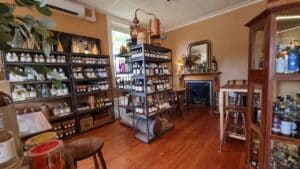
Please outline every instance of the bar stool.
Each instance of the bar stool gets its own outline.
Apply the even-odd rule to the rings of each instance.
[[[192,88],[190,87],[186,87],[185,90],[185,97],[184,102],[185,108],[186,110],[190,110],[191,109],[192,101]]]
[[[175,102],[175,110],[176,114],[180,115],[181,118],[183,118],[183,114],[182,110],[181,105],[184,101],[185,89],[183,88],[176,88],[178,89],[173,89],[174,98]]]
[[[99,138],[92,136],[86,136],[88,137],[83,137],[79,139],[77,139],[71,142],[64,145],[64,151],[71,155],[72,158],[77,169],[77,162],[84,159],[91,157],[93,157],[94,163],[96,169],[99,169],[99,163],[98,165],[97,155],[99,159],[102,169],[106,169],[106,164],[101,150],[104,144],[103,140]]]
[[[226,107],[225,110],[227,113],[226,115],[224,129],[219,150],[222,152],[224,144],[226,143],[226,139],[229,137],[241,140],[246,140],[246,124],[245,115],[247,111],[247,108],[243,106],[242,107],[241,101],[242,103],[242,98],[243,94],[239,93],[238,93],[236,97],[235,99],[234,97],[234,104]]]

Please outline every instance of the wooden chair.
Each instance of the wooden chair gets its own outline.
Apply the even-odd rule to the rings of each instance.
[[[186,87],[185,90],[185,97],[184,102],[185,108],[186,110],[190,110],[191,109],[192,101],[192,88],[190,87]]]
[[[64,151],[71,155],[72,158],[77,169],[77,162],[84,159],[91,157],[93,157],[94,164],[96,169],[99,169],[99,163],[98,165],[97,155],[99,159],[102,169],[106,169],[106,164],[101,150],[104,144],[103,140],[97,137],[91,136],[86,136],[88,137],[83,137],[75,140],[69,143],[65,144],[64,149]]]

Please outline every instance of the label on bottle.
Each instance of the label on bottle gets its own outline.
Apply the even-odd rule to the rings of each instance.
[[[288,71],[293,72],[298,71],[298,55],[296,53],[290,52],[288,55]]]
[[[0,164],[2,164],[9,161],[15,159],[13,158],[17,158],[17,153],[15,145],[13,138],[10,139],[1,143],[0,144]]]
[[[281,121],[281,134],[286,135],[290,135],[291,133],[291,131],[292,123],[287,121]]]
[[[284,60],[281,56],[280,58],[276,59],[276,71],[275,69],[276,73],[284,73],[285,71],[285,67]]]

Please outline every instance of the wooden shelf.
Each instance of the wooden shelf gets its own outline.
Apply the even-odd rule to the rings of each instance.
[[[256,125],[252,123],[250,124],[250,128],[254,130],[256,133],[260,134],[260,128]]]
[[[44,54],[44,51],[42,50],[31,49],[23,48],[11,48],[13,49],[9,49],[8,52],[12,52],[23,53],[35,53]],[[68,53],[64,52],[53,51],[49,54],[61,55],[65,55]]]
[[[134,62],[141,61],[145,60],[145,62],[150,63],[166,63],[171,62],[171,59],[158,58],[150,57],[140,57],[138,58],[134,58],[130,61]]]
[[[66,67],[70,65],[67,63],[45,63],[47,62],[42,63],[28,62],[6,62],[6,65],[9,66],[31,66],[38,65],[49,66],[62,67]]]
[[[121,109],[122,108],[129,110],[133,110],[135,108],[133,107],[128,106],[118,105]]]
[[[172,91],[172,89],[168,89],[164,90],[158,91],[148,93],[140,92],[133,92],[130,94],[137,96],[142,96],[151,95],[163,93]]]
[[[72,63],[73,67],[106,67],[111,65],[109,64],[92,64],[78,63]]]
[[[9,83],[15,85],[30,84],[41,84],[48,83],[52,83],[52,81],[50,80],[47,80],[43,81],[9,81]],[[68,83],[71,81],[67,79],[68,80],[60,80],[60,82],[64,83]]]
[[[85,110],[81,111],[77,111],[78,115],[83,115],[91,113],[102,110],[104,110],[104,109],[112,107],[114,105],[107,105],[105,106],[92,109]]]
[[[299,145],[300,147],[300,139],[298,138],[293,138],[285,136],[278,135],[272,134],[271,133],[270,137],[273,141],[274,140],[282,142],[285,142],[290,144]]]
[[[131,53],[124,53],[122,54],[118,54],[114,56],[117,57],[123,57],[124,58],[132,56],[131,55]]]
[[[173,75],[171,74],[159,74],[157,75],[146,75],[146,78],[157,77],[168,77]],[[135,79],[144,79],[145,78],[144,75],[133,75],[132,78]]]
[[[87,92],[77,93],[76,91],[76,96],[83,96],[87,95],[100,94],[107,92],[111,91],[110,90],[110,89],[106,90],[101,90],[97,91]]]
[[[116,75],[131,75],[133,73],[131,72],[119,72],[121,73],[116,73]]]
[[[25,103],[36,102],[50,100],[63,99],[71,97],[71,95],[64,95],[62,96],[57,96],[43,97],[39,97],[26,100],[22,101],[14,101],[15,104],[21,104]]]
[[[75,82],[79,82],[90,81],[102,81],[106,79],[110,78],[112,77],[108,76],[106,77],[102,77],[92,78],[88,78],[78,79],[74,78]]]
[[[107,55],[96,54],[92,54],[78,53],[72,53],[72,56],[87,57],[102,58],[109,58],[109,56]]]
[[[82,131],[79,132],[82,133],[88,132],[100,127],[114,122],[114,120],[115,119],[111,118],[109,119],[108,119],[101,124],[102,125],[93,126],[92,128]]]
[[[119,87],[117,90],[124,93],[128,93],[132,92],[132,90],[120,89]]]
[[[65,119],[69,118],[74,117],[74,115],[72,111],[71,113],[66,115],[60,116],[53,116],[48,118],[49,123],[50,122],[53,122]]]
[[[300,80],[300,73],[293,73],[289,74],[275,74],[272,79],[275,80]]]

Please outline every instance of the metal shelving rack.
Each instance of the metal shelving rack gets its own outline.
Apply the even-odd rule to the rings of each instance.
[[[66,63],[37,63],[33,62],[33,58],[31,62],[8,62],[5,57],[8,52],[21,54],[22,53],[30,53],[32,58],[32,56],[32,55],[37,54],[44,54],[44,51],[39,50],[14,48],[7,51],[2,51],[2,60],[4,67],[4,75],[6,80],[8,80],[11,91],[12,91],[12,88],[16,85],[33,85],[48,84],[52,84],[52,80],[37,81],[39,80],[23,81],[9,81],[11,79],[9,77],[10,67],[16,66],[21,67],[29,66],[42,65],[52,68],[60,67],[64,68],[64,70],[68,79],[60,81],[65,84],[69,87],[69,92],[72,91],[72,87],[70,77],[69,61],[69,57],[68,53],[62,52],[51,52],[51,55],[62,55],[66,56]],[[62,116],[53,116],[48,118],[48,121],[52,124],[59,122],[64,122],[62,121],[74,119],[74,105],[72,97],[72,93],[67,95],[57,96],[42,97],[38,97],[30,99],[28,99],[20,101],[15,101],[13,102],[17,105],[16,106],[33,103],[36,102],[48,102],[58,100],[64,100],[69,102],[69,107],[70,105],[71,109],[72,114],[70,114]],[[75,134],[72,135],[76,135],[76,132]]]
[[[143,100],[144,106],[144,114],[137,113],[135,108],[134,106],[133,117],[133,124],[135,131],[136,129],[135,137],[140,140],[148,144],[149,143],[171,129],[175,126],[169,121],[165,123],[160,132],[158,135],[150,135],[149,130],[149,119],[155,116],[160,115],[163,113],[168,112],[172,113],[172,109],[174,105],[166,109],[160,110],[156,112],[152,113],[148,113],[148,105],[147,96],[151,95],[153,96],[157,94],[164,94],[164,95],[173,93],[172,92],[173,87],[172,78],[172,74],[168,75],[164,75],[168,77],[169,77],[171,83],[170,85],[170,89],[154,92],[148,93],[147,91],[147,87],[146,80],[151,77],[155,78],[159,78],[161,76],[152,75],[148,76],[150,75],[142,74],[144,75],[134,76],[132,77],[135,78],[143,80],[144,87],[143,92],[131,92],[132,97],[136,96],[141,97],[144,101]],[[141,62],[144,70],[143,72],[146,72],[146,63],[167,63],[171,65],[168,65],[169,71],[170,69],[172,73],[172,50],[167,48],[161,47],[145,44],[140,44],[131,47],[131,53],[136,50],[140,50],[142,54],[141,57],[137,58],[131,59],[132,62]],[[163,53],[167,53],[169,54],[169,58],[168,59],[145,56],[145,50],[146,50]],[[142,118],[142,119],[146,120],[146,133],[137,130],[136,121],[138,118]]]
[[[119,88],[117,80],[122,77],[131,77],[132,75],[132,63],[130,59],[131,57],[130,53],[125,53],[123,54],[119,54],[115,55],[115,59],[120,59],[122,58],[126,60],[127,58],[127,62],[126,63],[130,65],[129,71],[127,72],[123,72],[119,73],[115,72],[116,82],[116,86],[122,97],[123,96],[130,94],[132,92],[131,90],[123,89]],[[120,105],[120,101],[118,96],[117,99],[118,113],[119,119],[119,123],[127,126],[133,128],[133,118],[131,123],[123,119],[121,113],[119,112],[124,111],[125,111],[126,116],[130,111],[134,110],[132,109],[134,108],[130,106],[129,103],[131,100],[131,96],[129,96],[128,102],[128,106]],[[115,62],[115,69],[116,71],[118,66],[116,60]]]
[[[104,68],[105,68],[106,71],[108,76],[106,77],[88,78],[80,79],[76,79],[73,74],[74,73],[71,73],[72,84],[73,88],[72,94],[74,105],[74,109],[76,116],[76,123],[78,133],[82,133],[107,124],[114,122],[113,103],[113,97],[112,93],[113,93],[111,76],[110,67],[109,69],[110,64],[93,64],[77,63],[73,63],[72,61],[73,57],[82,57],[97,58],[106,59],[106,63],[110,63],[108,55],[97,55],[89,54],[75,53],[71,53],[70,56],[70,71],[72,72],[73,69],[73,68],[80,67]],[[79,97],[97,96],[101,95],[109,98],[112,104],[110,105],[105,106],[101,107],[97,107],[93,109],[85,110],[78,110]],[[81,132],[80,122],[80,118],[85,115],[92,115],[93,117],[93,124],[94,122],[94,115],[98,114],[102,114],[103,113],[109,113],[111,117],[109,117],[103,121],[103,123],[97,125],[93,125],[93,127],[88,130],[82,131]],[[109,85],[109,89],[107,90],[92,91],[90,92],[77,93],[76,88],[77,84],[90,84],[96,82],[101,82],[103,81],[107,81]]]

